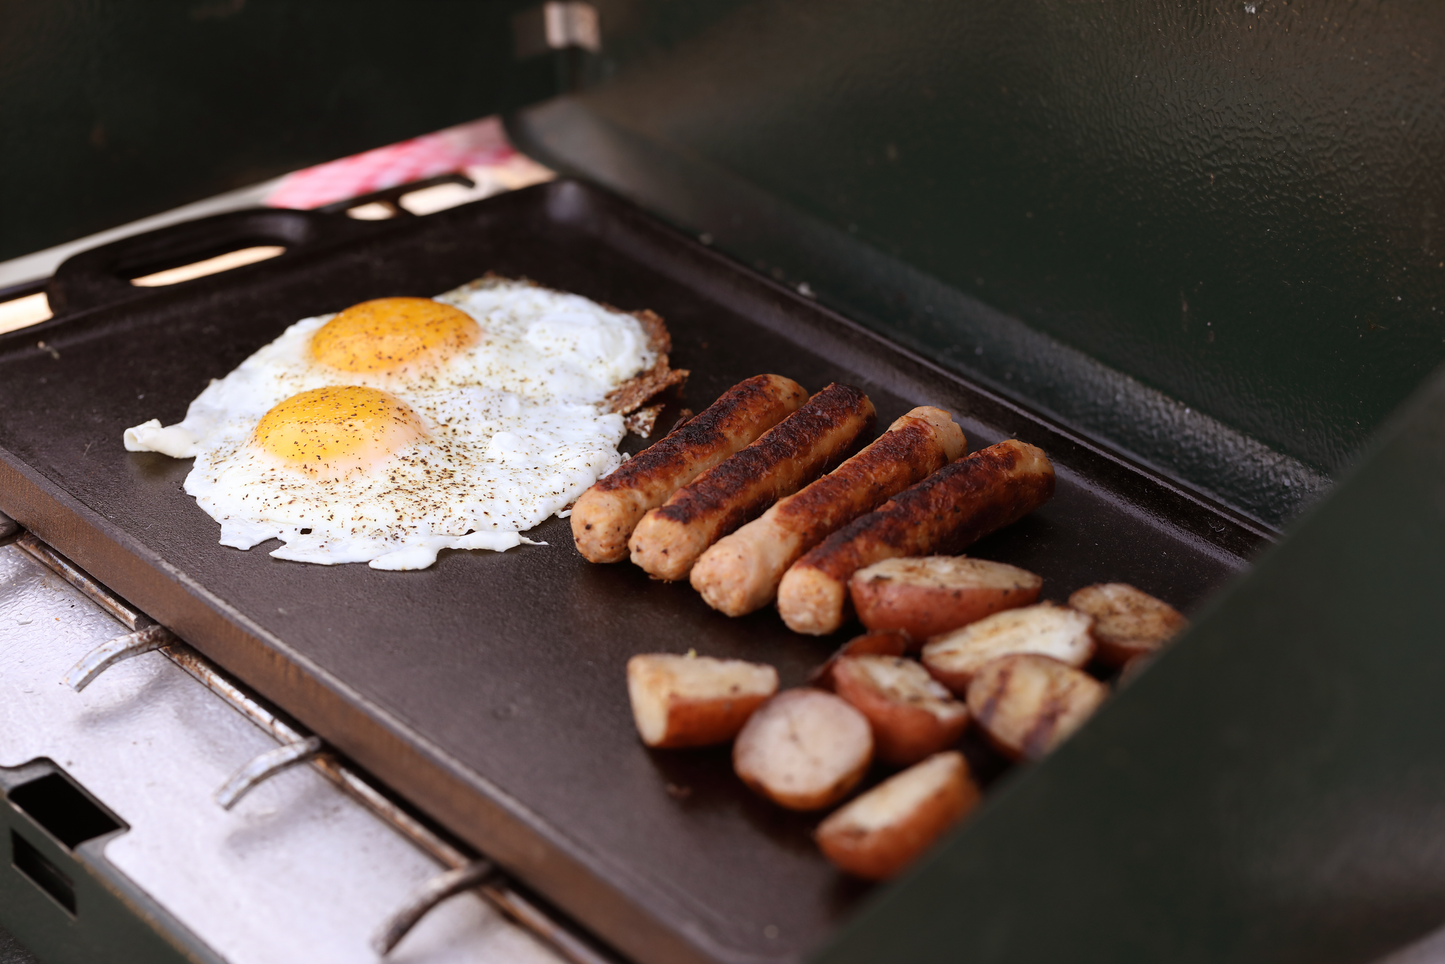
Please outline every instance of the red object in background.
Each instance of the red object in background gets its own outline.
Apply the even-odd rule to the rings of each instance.
[[[490,168],[510,166],[516,162],[530,163],[510,145],[499,119],[494,116],[304,169],[288,175],[266,199],[268,206],[301,209],[310,209],[403,184],[477,167]]]

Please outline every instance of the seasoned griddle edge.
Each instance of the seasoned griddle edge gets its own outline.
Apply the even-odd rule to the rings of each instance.
[[[818,818],[782,812],[749,794],[731,775],[726,749],[672,753],[642,749],[632,728],[621,667],[635,651],[687,651],[770,662],[794,686],[844,638],[813,640],[788,633],[772,611],[733,620],[711,612],[688,586],[654,583],[632,565],[591,566],[572,549],[566,520],[550,520],[534,533],[550,544],[495,554],[450,552],[423,573],[381,573],[362,566],[310,567],[217,546],[218,528],[179,488],[191,464],[122,450],[121,431],[150,417],[176,422],[196,393],[296,320],[377,296],[435,294],[492,270],[586,295],[626,310],[651,307],[666,319],[674,337],[673,363],[694,370],[682,401],[698,410],[741,377],[776,370],[815,391],[834,379],[855,384],[874,398],[881,428],[915,404],[934,403],[958,414],[972,450],[1012,435],[1044,447],[1059,468],[1058,495],[1042,511],[976,545],[973,553],[1031,568],[1045,577],[1044,597],[1061,600],[1081,584],[1109,579],[1127,580],[1188,610],[1243,566],[1265,536],[1235,515],[905,351],[676,233],[613,196],[575,182],[557,182],[387,227],[369,236],[186,284],[0,337],[0,507],[281,707],[459,836],[487,853],[626,954],[642,962],[797,961],[826,940],[870,892],[827,866],[808,837]]]

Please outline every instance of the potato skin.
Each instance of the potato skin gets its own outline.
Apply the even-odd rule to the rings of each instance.
[[[845,656],[877,655],[886,656],[901,656],[915,647],[915,641],[905,633],[891,630],[863,633],[849,640],[811,674],[808,680],[810,686],[829,691],[835,691],[833,672],[838,660]]]
[[[963,695],[975,674],[989,661],[1011,653],[1039,653],[1076,667],[1084,666],[1096,651],[1096,645],[1091,634],[1092,617],[1067,607],[1047,602],[1001,612],[927,640],[921,654],[923,665],[936,679],[955,693]]]
[[[893,766],[910,766],[954,744],[961,736],[970,720],[966,705],[956,700],[916,662],[899,657],[867,657],[845,656],[838,660],[833,673],[836,692],[866,716],[873,729],[876,756]],[[893,661],[902,669],[915,668],[917,673],[908,673],[908,684],[890,689],[881,684],[868,669],[868,660]]]
[[[674,705],[669,714],[669,725],[665,738],[653,747],[660,749],[698,747],[726,743],[735,737],[755,710],[770,697],[766,695],[748,695],[740,698],[699,702],[685,702]]]
[[[699,747],[732,741],[758,706],[777,693],[778,675],[772,666],[703,657],[690,658],[669,654],[642,654],[631,657],[627,666],[628,690],[639,734],[645,744],[656,749]],[[640,706],[655,700],[651,707],[661,710],[664,726],[660,734],[650,739]],[[700,678],[699,671],[711,669],[711,675]]]
[[[923,559],[892,560],[860,570],[849,581],[850,596],[860,622],[871,630],[899,629],[919,640],[957,628],[1003,610],[1030,605],[1038,600],[1043,581],[1032,573],[1003,564],[962,558],[927,557]],[[1012,576],[1005,585],[940,585],[938,579],[926,580],[909,577],[908,564],[938,566],[944,560],[951,562],[951,568],[961,570],[957,582],[967,582],[967,568],[987,567]],[[901,570],[897,574],[879,571],[885,567]]]
[[[1186,618],[1170,605],[1128,584],[1122,583],[1108,583],[1088,586],[1075,591],[1069,598],[1069,606],[1095,617],[1093,633],[1101,660],[1115,667],[1123,666],[1136,657],[1152,655],[1188,626]]]
[[[980,796],[961,754],[952,751],[939,754],[886,781],[827,818],[818,827],[815,838],[825,856],[836,866],[854,876],[876,881],[892,879],[928,849],[975,806]],[[858,809],[890,783],[911,776],[928,776],[935,783],[930,792],[894,820],[882,826],[871,827],[854,817]],[[942,772],[921,774],[924,767]]]

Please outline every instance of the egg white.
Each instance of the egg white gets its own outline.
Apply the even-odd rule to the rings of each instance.
[[[626,432],[621,415],[603,411],[606,395],[657,361],[638,320],[580,297],[518,282],[487,277],[436,297],[466,312],[482,326],[481,338],[437,367],[400,376],[341,372],[316,363],[310,354],[310,337],[334,315],[302,319],[195,398],[182,422],[164,428],[157,419],[126,431],[125,448],[196,459],[184,488],[222,526],[221,544],[245,550],[274,537],[285,544],[270,554],[276,558],[324,564],[366,562],[378,569],[420,569],[431,565],[442,548],[503,550],[527,541],[520,534],[562,510],[622,460],[616,448]],[[428,430],[427,436],[368,469],[354,471],[339,479],[312,479],[247,443],[260,418],[276,404],[300,392],[332,385],[360,385],[388,390],[412,407]]]

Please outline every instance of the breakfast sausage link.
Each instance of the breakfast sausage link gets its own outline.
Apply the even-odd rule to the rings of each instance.
[[[799,560],[785,574],[779,587],[778,606],[785,623],[796,632],[821,635],[836,631],[843,623],[849,578],[857,570],[889,558],[936,554],[956,554],[987,534],[1014,522],[1045,503],[1054,492],[1054,469],[1042,449],[1016,440],[1006,440],[953,463],[898,495],[873,512],[836,531]]]
[[[632,561],[657,578],[676,580],[687,576],[696,559],[717,539],[746,522],[780,498],[791,494],[843,459],[863,434],[872,430],[876,416],[874,406],[863,392],[848,385],[831,384],[761,437],[675,493],[665,504],[648,512],[638,524],[629,542]]]
[[[628,555],[627,539],[646,511],[665,502],[675,491],[757,439],[804,403],[808,393],[796,382],[783,376],[766,374],[746,379],[725,392],[712,405],[593,485],[575,503],[570,521],[576,546],[587,560],[598,563],[623,561]]]
[[[966,449],[964,434],[944,410],[922,405],[896,420],[882,436],[830,473],[774,505],[764,515],[718,541],[704,553],[691,570],[690,581],[710,606],[730,616],[742,616],[772,602],[785,570],[832,531],[879,506],[884,501],[962,455]]]

